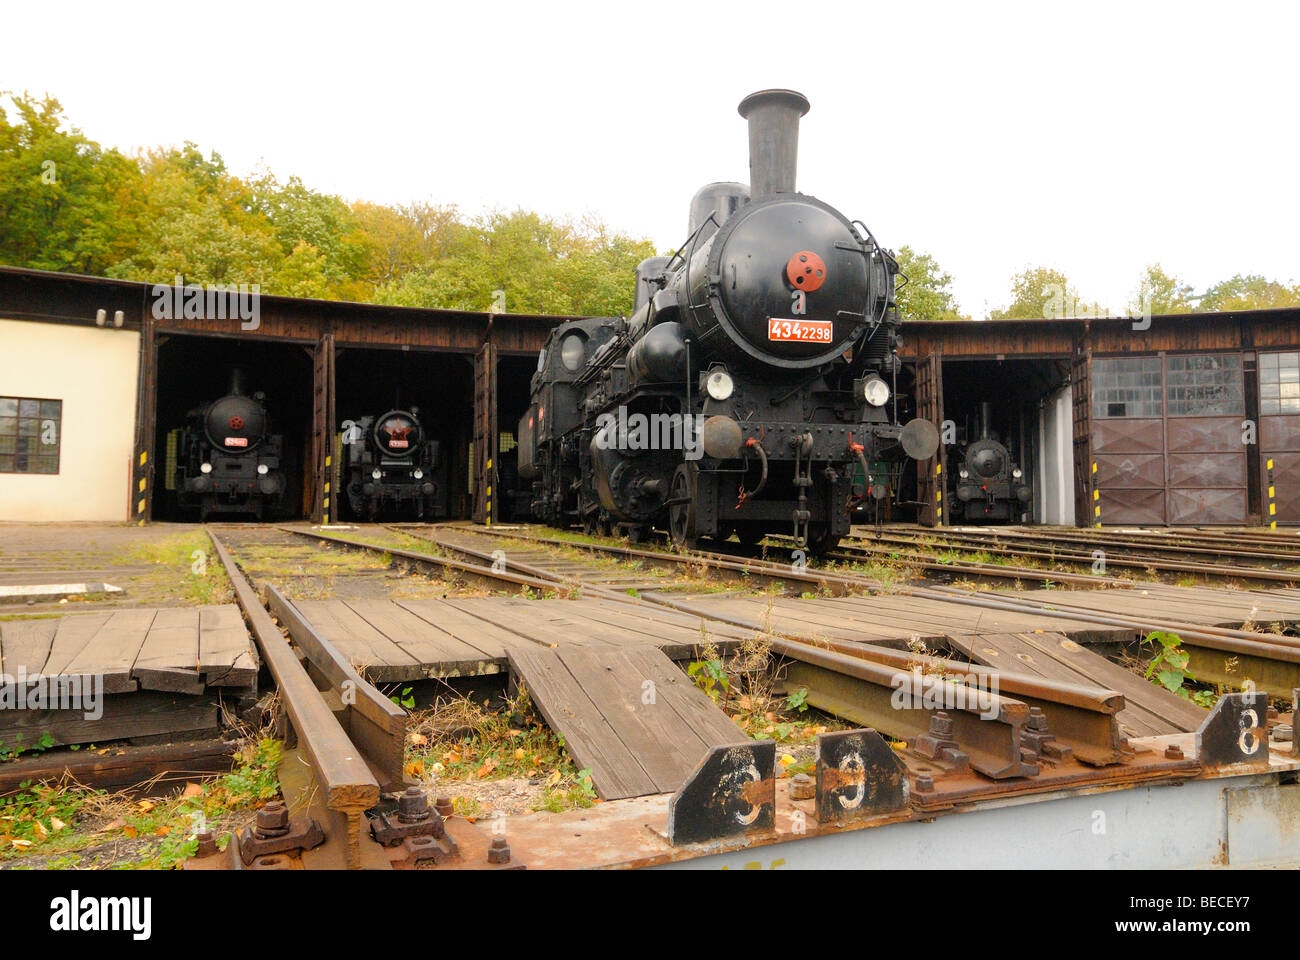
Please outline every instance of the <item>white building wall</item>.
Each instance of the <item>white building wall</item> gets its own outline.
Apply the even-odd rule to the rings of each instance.
[[[0,396],[62,400],[62,419],[59,473],[55,475],[0,473],[0,521],[122,521],[128,519],[137,404],[140,333],[131,330],[0,319]]]

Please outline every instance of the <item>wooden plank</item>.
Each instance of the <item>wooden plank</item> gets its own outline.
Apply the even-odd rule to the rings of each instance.
[[[84,751],[79,754],[35,755],[23,756],[0,766],[0,795],[12,794],[24,784],[61,780],[69,776],[79,784],[93,789],[118,790],[143,784],[172,783],[203,778],[228,772],[234,767],[234,756],[240,744],[214,739],[174,745],[125,746],[102,755],[97,751]]]
[[[675,711],[666,697],[662,699],[657,694],[658,681],[648,676],[632,662],[622,648],[589,646],[560,648],[556,651],[559,658],[598,709],[606,722],[654,782],[658,793],[677,792],[711,748]],[[656,648],[646,647],[652,653],[663,656]]]
[[[598,708],[552,649],[520,643],[507,648],[507,654],[512,671],[528,690],[534,704],[552,729],[564,738],[566,747],[578,767],[590,770],[594,788],[603,799],[617,799],[659,793],[655,782],[614,732]]]
[[[585,639],[565,629],[551,626],[530,616],[533,611],[526,610],[522,611],[509,607],[503,607],[500,598],[477,598],[470,600],[450,600],[446,602],[487,622],[509,631],[519,638],[547,646],[554,646],[583,643]],[[525,601],[531,604],[544,601]]]
[[[520,642],[518,635],[481,619],[439,598],[396,601],[398,605],[447,633],[461,642],[482,652],[484,656],[504,665],[507,646]],[[483,673],[498,672],[484,669]]]
[[[37,668],[40,673],[50,676],[62,675],[66,668],[81,651],[98,630],[108,621],[110,614],[105,612],[91,614],[69,616],[61,619],[50,647],[48,656],[43,666]],[[33,672],[29,664],[29,673]]]
[[[200,606],[199,631],[198,668],[209,686],[251,687],[255,685],[258,666],[247,628],[237,606],[230,604]]]
[[[642,676],[654,681],[656,698],[671,705],[684,722],[710,748],[721,745],[747,742],[750,738],[713,703],[707,695],[693,684],[688,677],[660,652],[643,647],[626,648],[625,655]]]
[[[0,711],[0,742],[11,748],[20,733],[25,744],[31,744],[47,733],[59,745],[95,743],[101,745],[113,740],[134,738],[167,736],[174,742],[213,737],[218,731],[218,703],[214,696],[197,696],[149,691],[140,691],[132,694],[103,696],[97,703],[102,709],[98,716],[88,711],[47,709]]]
[[[60,619],[43,619],[41,620],[0,622],[0,671],[8,682],[17,682],[20,672],[25,678],[40,673],[47,659]]]
[[[200,610],[196,607],[159,609],[150,627],[132,669],[132,676],[141,688],[193,694],[201,694],[206,687],[198,668]]]
[[[131,669],[156,615],[156,610],[121,610],[113,613],[62,671],[63,675],[102,678],[103,692],[109,694],[132,692],[139,688],[131,676]]]
[[[419,676],[419,662],[395,643],[372,626],[340,600],[300,601],[294,603],[301,614],[323,638],[336,647],[358,672],[375,682],[394,682]]]
[[[390,600],[350,600],[347,605],[369,624],[408,653],[417,662],[409,679],[481,674],[483,667],[492,661],[480,651]]]

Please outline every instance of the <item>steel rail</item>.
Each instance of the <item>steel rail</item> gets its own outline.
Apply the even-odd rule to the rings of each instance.
[[[307,756],[316,774],[326,807],[343,815],[347,822],[346,863],[351,870],[361,868],[360,831],[365,811],[378,803],[380,792],[378,783],[359,750],[345,732],[288,643],[263,606],[226,547],[214,531],[208,528],[207,533],[231,583],[237,601],[248,621],[259,650],[273,677],[301,749]]]

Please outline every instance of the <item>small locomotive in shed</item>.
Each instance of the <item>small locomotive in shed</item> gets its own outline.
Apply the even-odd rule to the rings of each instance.
[[[676,546],[690,547],[701,537],[755,542],[771,532],[788,533],[798,547],[824,553],[849,532],[852,511],[866,501],[878,517],[898,490],[904,465],[935,454],[938,432],[928,420],[906,420],[910,401],[898,386],[905,373],[897,355],[896,261],[863,224],[795,188],[798,124],[809,102],[793,90],[765,90],[745,98],[738,109],[749,125],[751,184],[713,183],[699,190],[691,203],[687,240],[673,256],[649,258],[637,268],[635,308],[631,317],[583,319],[560,324],[550,334],[532,382],[532,402],[519,423],[519,475],[533,485],[533,517],[558,526],[574,523],[639,539],[651,528],[666,528]]]
[[[420,520],[446,517],[446,487],[438,473],[441,466],[440,443],[429,437],[419,417],[419,408],[413,406],[408,409],[393,409],[379,416],[367,416],[343,422],[341,469],[344,489],[354,516],[370,521],[381,515],[408,517]]]
[[[967,440],[955,444],[948,456],[950,482],[953,486],[948,502],[949,520],[954,523],[1020,522],[1032,503],[1032,491],[1016,456],[993,427],[992,403],[981,402],[973,424],[965,429]]]
[[[177,445],[174,485],[181,509],[197,512],[202,522],[215,514],[250,515],[259,521],[279,514],[284,494],[286,481],[282,469],[283,436],[273,431],[263,392],[248,393],[246,388],[247,372],[237,366],[231,372],[227,393],[216,401],[189,411]]]

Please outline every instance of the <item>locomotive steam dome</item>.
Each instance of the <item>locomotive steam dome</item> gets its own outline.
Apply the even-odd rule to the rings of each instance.
[[[400,457],[409,455],[419,448],[422,441],[422,430],[419,423],[412,414],[401,410],[392,410],[376,420],[373,430],[374,440],[381,451],[390,455]]]
[[[215,401],[208,409],[204,417],[204,429],[210,443],[225,453],[237,455],[251,451],[259,444],[267,429],[266,414],[262,404],[255,399],[244,395],[230,394]]]

